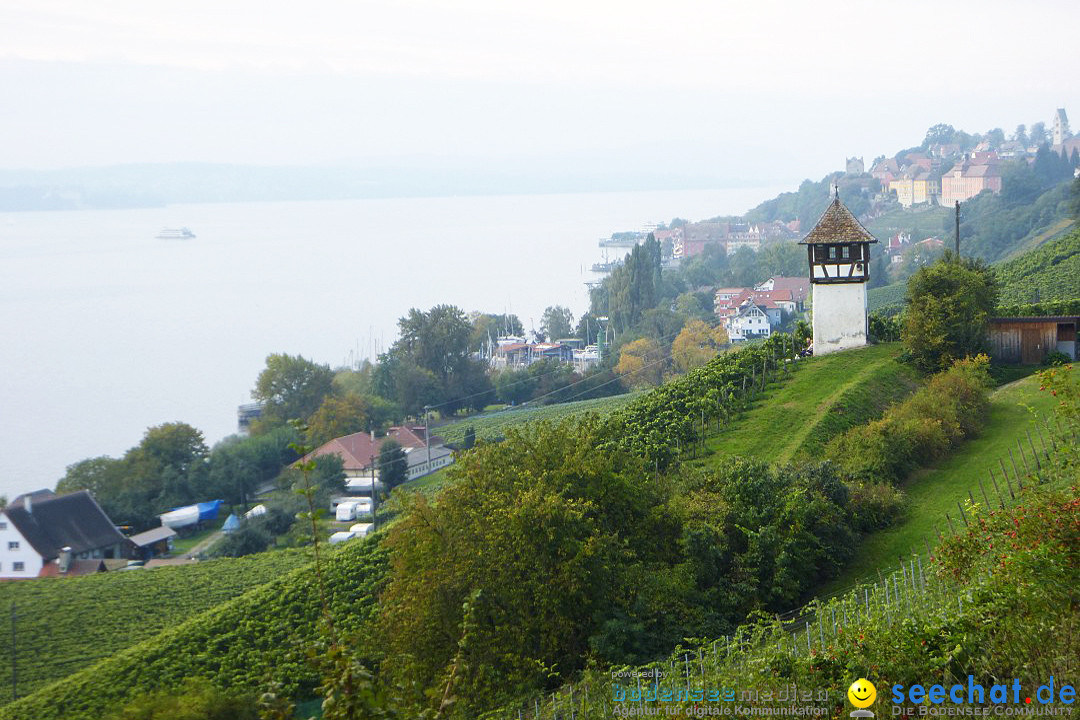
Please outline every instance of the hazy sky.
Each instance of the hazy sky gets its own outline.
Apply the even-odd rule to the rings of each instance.
[[[1080,127],[1080,47],[1072,31],[1080,25],[1080,4],[1072,0],[884,3],[772,1],[622,2],[477,0],[308,1],[190,0],[185,2],[6,0],[0,6],[0,77],[6,94],[0,114],[0,168],[42,168],[134,162],[359,163],[371,157],[434,156],[530,167],[556,164],[585,172],[594,167],[680,167],[712,174],[726,184],[817,177],[840,167],[846,155],[874,156],[917,144],[929,125],[944,121],[972,132],[1050,119],[1055,108],[1067,107]]]

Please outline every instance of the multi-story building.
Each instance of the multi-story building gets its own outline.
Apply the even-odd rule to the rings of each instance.
[[[920,166],[913,166],[900,177],[890,182],[888,189],[897,193],[897,201],[904,207],[910,207],[923,204],[936,204],[941,194],[941,182],[928,171]]]
[[[989,190],[996,194],[1001,193],[1002,183],[1002,178],[999,164],[995,155],[991,157],[986,157],[984,163],[976,164],[971,161],[966,161],[954,167],[941,178],[941,204],[947,206],[953,205],[956,201],[963,202],[977,195],[985,190]]]

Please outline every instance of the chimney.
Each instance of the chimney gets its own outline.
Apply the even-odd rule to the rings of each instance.
[[[66,574],[70,568],[72,556],[72,551],[70,547],[66,546],[60,549],[58,561],[59,571],[60,574]]]
[[[31,494],[27,493],[24,497],[24,507],[29,514],[32,514],[32,499]]]

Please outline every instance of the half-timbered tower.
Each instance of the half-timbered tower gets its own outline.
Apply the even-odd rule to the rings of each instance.
[[[852,214],[841,202],[838,192],[815,226],[800,243],[807,246],[812,294],[812,321],[814,355],[820,355],[867,344],[867,297],[866,284],[869,277],[870,253],[869,245],[878,241]]]

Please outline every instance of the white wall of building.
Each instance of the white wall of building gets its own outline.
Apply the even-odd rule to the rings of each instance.
[[[454,462],[454,458],[453,454],[447,454],[440,457],[433,457],[429,462],[426,458],[414,464],[410,464],[407,473],[407,480],[413,480],[435,472],[437,470],[450,465]],[[424,448],[417,448],[413,452],[422,454],[419,456],[423,458],[425,452]]]
[[[865,283],[842,283],[838,284],[813,284],[812,324],[813,332],[814,355],[818,356],[841,350],[867,345],[867,292]]]
[[[0,577],[7,578],[30,578],[37,577],[43,566],[43,560],[15,527],[8,517],[0,512],[0,547]],[[23,563],[22,570],[15,570],[15,563]],[[18,543],[17,548],[9,549],[12,543]]]

